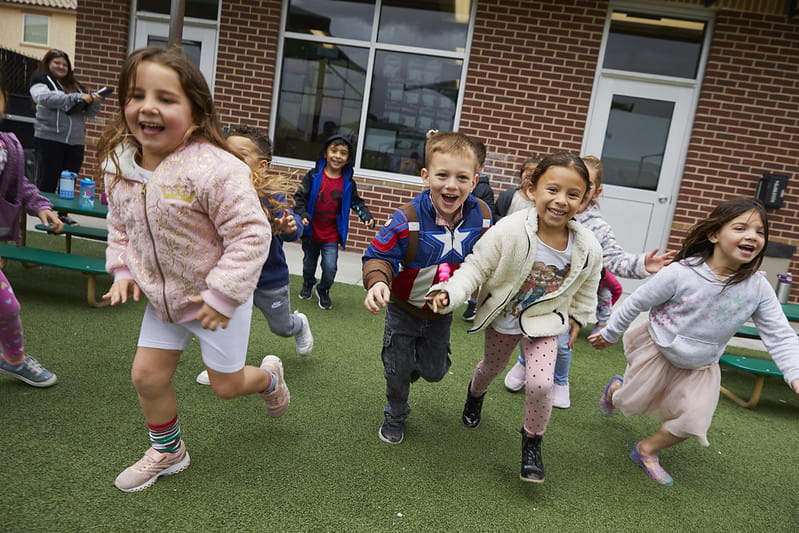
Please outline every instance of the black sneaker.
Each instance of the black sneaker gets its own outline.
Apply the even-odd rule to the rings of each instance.
[[[464,320],[471,321],[475,320],[476,312],[476,303],[470,300],[467,305],[467,307],[462,316]]]
[[[77,225],[77,221],[76,221],[70,217],[67,213],[63,213],[63,212],[58,214],[59,219],[66,225]]]
[[[321,290],[317,286],[316,292],[318,299],[318,304],[320,308],[324,310],[328,310],[332,309],[332,302],[329,295],[329,291],[325,291]]]
[[[301,290],[299,296],[300,299],[306,300],[311,298],[313,285],[304,283]]]
[[[404,437],[404,421],[390,420],[386,419],[379,429],[378,435],[381,440],[389,444],[400,444]]]

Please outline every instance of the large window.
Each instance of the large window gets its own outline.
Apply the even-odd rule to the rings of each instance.
[[[349,135],[358,148],[354,164],[360,170],[417,175],[421,169],[425,135],[428,129],[451,130],[456,126],[458,103],[461,97],[474,0],[289,0],[286,11],[273,136],[276,157],[315,161],[326,138],[333,134]]]
[[[25,14],[23,17],[23,42],[30,44],[34,44],[47,46],[49,41],[49,17],[39,15]]]

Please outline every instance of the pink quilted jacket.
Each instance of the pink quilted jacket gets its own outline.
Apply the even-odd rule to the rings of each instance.
[[[252,294],[269,250],[271,230],[249,176],[249,167],[231,154],[207,143],[193,143],[167,156],[150,175],[133,161],[135,152],[130,146],[120,146],[117,150],[122,176],[116,176],[114,165],[107,161],[105,165],[105,180],[109,205],[106,268],[116,279],[134,279],[161,318],[168,322],[183,322],[195,319],[202,304],[190,303],[189,297],[200,294],[205,302],[228,318]]]

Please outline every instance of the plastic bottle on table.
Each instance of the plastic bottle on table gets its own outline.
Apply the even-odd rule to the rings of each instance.
[[[77,174],[68,170],[63,170],[60,175],[58,194],[60,198],[67,199],[73,199],[74,197],[75,180],[77,179]]]
[[[79,192],[79,207],[86,209],[93,209],[95,201],[95,183],[91,178],[85,177],[80,181]]]

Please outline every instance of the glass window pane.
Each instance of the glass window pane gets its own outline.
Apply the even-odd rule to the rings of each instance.
[[[424,143],[427,130],[434,129],[448,131],[453,129],[463,61],[398,52],[378,51],[376,55],[364,144],[362,162],[364,168],[417,175],[423,164]]]
[[[198,41],[187,40],[183,39],[181,43],[181,47],[184,54],[193,64],[199,68],[200,64],[202,48],[202,43]],[[163,48],[167,48],[168,44],[168,38],[154,35],[148,35],[147,42],[147,46],[155,46]]]
[[[326,138],[335,133],[340,133],[357,137],[359,131],[368,56],[368,49],[287,39],[285,43],[274,139],[275,155],[315,161]]]
[[[701,21],[684,20],[632,13],[613,12],[603,66],[605,68],[695,79],[697,73],[704,40],[705,23]]]
[[[333,37],[355,39],[369,41],[371,37],[375,0],[290,0],[286,25],[286,31]]]
[[[48,36],[49,18],[44,16],[34,15],[24,15],[24,27],[23,42],[47,45],[48,43]]]
[[[614,95],[612,101],[601,159],[603,166],[603,180],[605,184],[616,185],[653,191],[657,189],[665,148],[674,109],[674,102],[618,95]]]
[[[383,0],[378,36],[379,43],[393,44],[461,52],[465,50],[469,20],[471,12],[471,0]]]
[[[219,11],[219,0],[185,0],[184,17],[198,18],[209,20],[217,20]],[[170,15],[171,4],[171,0],[139,0],[138,5],[138,10],[162,14]]]

